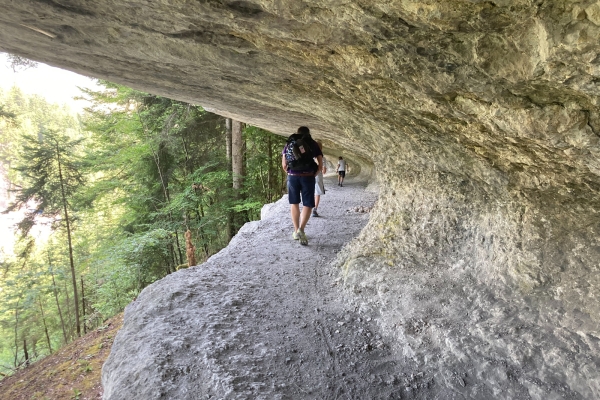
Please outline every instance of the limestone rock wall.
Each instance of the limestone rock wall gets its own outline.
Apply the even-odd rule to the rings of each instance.
[[[540,399],[550,392],[554,398],[600,398],[598,300],[600,153],[600,85],[600,1],[495,0],[491,1],[438,0],[416,1],[166,1],[0,0],[0,49],[79,72],[202,105],[217,112],[286,135],[300,125],[308,125],[332,155],[342,154],[378,180],[382,192],[369,224],[357,242],[338,259],[350,288],[363,298],[364,306],[381,311],[381,324],[405,355],[442,374],[449,385],[462,385],[464,373],[486,382],[517,381],[514,391]]]
[[[349,245],[338,260],[348,286],[361,300],[363,310],[379,312],[383,329],[406,359],[418,362],[423,370],[467,398],[488,399],[544,398],[550,394],[556,398],[596,398],[600,387],[597,377],[599,344],[597,339],[598,305],[592,292],[598,284],[595,250],[589,247],[597,247],[597,227],[558,206],[539,208],[526,201],[516,201],[506,194],[483,191],[466,180],[447,175],[411,170],[401,174],[400,179],[384,189],[370,222],[359,239]]]

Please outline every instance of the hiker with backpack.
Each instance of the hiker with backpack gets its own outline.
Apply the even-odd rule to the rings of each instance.
[[[315,205],[314,200],[316,176],[323,167],[323,154],[317,143],[311,137],[309,127],[302,126],[298,128],[297,132],[289,137],[282,152],[282,166],[288,176],[287,180],[288,196],[292,221],[294,226],[293,239],[298,240],[301,245],[308,245],[308,240],[304,230],[311,216],[311,212]],[[302,212],[299,206],[301,200],[303,205]]]

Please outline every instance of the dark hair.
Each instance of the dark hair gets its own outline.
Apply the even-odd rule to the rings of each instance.
[[[304,126],[300,126],[297,131],[298,134],[302,134],[303,135],[307,134],[310,135],[310,131],[308,127]]]

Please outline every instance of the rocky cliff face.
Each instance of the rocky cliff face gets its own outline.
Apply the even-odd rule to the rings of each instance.
[[[466,396],[475,396],[446,371],[465,370],[499,397],[510,395],[494,389],[497,382],[511,382],[533,398],[600,398],[599,266],[600,112],[600,1],[495,0],[491,1],[438,0],[418,1],[166,1],[0,0],[0,49],[68,69],[202,105],[224,115],[286,135],[300,125],[308,125],[330,154],[341,154],[379,182],[381,189],[378,203],[358,243],[338,258],[348,284],[369,308],[379,311],[381,327],[409,359],[438,370],[449,386]]]

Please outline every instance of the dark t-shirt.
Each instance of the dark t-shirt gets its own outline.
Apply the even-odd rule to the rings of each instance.
[[[315,166],[313,171],[308,171],[306,169],[302,170],[292,170],[288,168],[288,172],[287,170],[288,175],[308,175],[312,172],[314,174],[317,170],[318,166],[315,162]],[[319,156],[323,156],[323,154],[317,143],[313,140],[311,141],[312,151],[314,158],[315,158]],[[287,143],[282,152],[282,156],[285,156],[285,153],[288,145]]]

